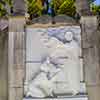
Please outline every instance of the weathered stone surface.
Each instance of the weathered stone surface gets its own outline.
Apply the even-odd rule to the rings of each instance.
[[[82,31],[82,42],[83,54],[84,60],[83,60],[85,72],[85,77],[88,85],[89,84],[96,84],[100,83],[100,77],[99,79],[100,75],[99,77],[100,74],[99,69],[100,71],[99,66],[99,47],[98,42],[99,38],[98,40],[97,27],[97,18],[93,16],[91,17],[82,17],[81,21]]]
[[[81,22],[82,34],[82,40],[83,60],[84,69],[85,79],[87,85],[87,89],[89,100],[99,100],[100,96],[99,94],[100,90],[100,86],[99,88],[100,82],[100,67],[99,58],[100,60],[99,53],[99,37],[100,37],[98,32],[97,31],[97,17],[93,16],[86,16],[85,18],[85,16],[81,18]]]
[[[24,80],[25,66],[25,62],[24,64],[25,60],[25,31],[24,33],[25,19],[22,17],[12,17],[14,18],[10,18],[9,21],[9,64],[8,71],[9,69],[8,73],[9,71],[8,75],[9,77],[8,81],[9,93],[9,100],[22,100],[23,96],[23,88]]]

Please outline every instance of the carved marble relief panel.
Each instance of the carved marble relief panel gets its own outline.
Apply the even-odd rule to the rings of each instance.
[[[24,88],[24,93],[26,97],[34,97],[38,98],[51,97],[58,97],[61,95],[75,95],[81,92],[81,86],[80,81],[83,81],[83,72],[82,61],[81,42],[81,30],[79,26],[60,26],[58,27],[38,28],[27,28],[26,43],[26,72]]]

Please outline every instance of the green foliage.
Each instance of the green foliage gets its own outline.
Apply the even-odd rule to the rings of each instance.
[[[91,3],[95,1],[97,0],[88,0],[90,4]]]
[[[51,7],[53,3],[54,7],[54,9],[56,14],[65,14],[69,16],[74,16],[76,12],[76,9],[74,4],[75,2],[75,0],[52,0],[51,4],[50,5]],[[39,3],[37,3],[37,0],[27,0],[28,9],[28,13],[31,15],[36,15],[41,16],[42,14],[42,12],[44,8],[43,6],[39,5]]]
[[[76,9],[74,3],[76,2],[73,0],[53,0],[54,7],[56,14],[65,14],[70,16],[74,16],[76,12]]]
[[[52,0],[51,4],[50,5],[51,7],[53,3],[54,7],[54,9],[56,14],[58,15],[59,14],[65,14],[69,16],[73,16],[72,17],[75,15],[76,11],[75,4],[74,6],[75,0]],[[41,0],[26,0],[28,9],[28,12],[29,14],[35,16],[33,15],[41,16],[42,14],[42,12],[44,8],[39,2],[41,2]],[[0,16],[3,16],[7,13],[5,8],[5,4],[9,5],[10,9],[12,6],[12,0],[2,0],[3,2],[4,3],[0,2]],[[94,13],[98,12],[100,7],[95,6],[97,5],[92,5],[92,9]],[[89,0],[90,3],[96,0]]]
[[[5,0],[6,4],[10,6],[10,7],[14,6],[12,4],[12,0]]]
[[[56,14],[56,15],[63,14],[73,17],[75,16],[76,10],[75,4],[75,0],[50,0],[52,1],[50,5],[51,7],[53,5],[54,6],[54,10]],[[41,0],[27,0],[28,9],[28,13],[31,15],[36,15],[41,16],[42,14],[42,12],[44,8],[43,6],[39,5],[40,4],[36,2],[39,1],[41,2]],[[90,4],[91,3],[95,1],[96,0],[88,0]]]
[[[7,9],[5,7],[7,4],[11,9],[12,5],[12,0],[2,0],[0,3],[0,17],[2,17],[6,15],[7,13]]]
[[[28,12],[29,14],[34,16],[35,15],[41,16],[43,8],[43,7],[36,2],[36,0],[27,0]]]
[[[4,14],[5,16],[7,12],[6,11],[5,6],[4,8],[5,2],[0,2],[0,17],[4,16]]]
[[[92,4],[91,8],[92,6],[92,11],[95,15],[96,14],[100,13],[100,5],[98,5]]]

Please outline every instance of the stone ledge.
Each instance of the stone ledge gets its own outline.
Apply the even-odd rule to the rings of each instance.
[[[35,99],[25,98],[22,100],[26,100],[88,100],[88,99],[87,95],[83,96],[71,96],[63,98],[51,98],[39,99],[33,98]]]

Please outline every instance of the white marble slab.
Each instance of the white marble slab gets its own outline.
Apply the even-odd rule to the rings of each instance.
[[[76,27],[68,26],[65,27],[61,26],[63,27],[51,28],[46,28],[48,29],[43,28],[27,29],[26,46],[26,78],[25,83],[26,85],[24,91],[26,97],[30,96],[35,97],[45,97],[49,95],[50,96],[52,95],[52,91],[54,91],[54,93],[59,93],[57,94],[64,93],[69,93],[76,94],[80,92],[81,93],[85,93],[85,84],[80,84],[80,81],[83,81],[83,65],[81,57],[81,34],[80,35],[81,30],[80,27]],[[59,71],[57,69],[58,67]],[[47,71],[46,69],[47,66]],[[48,73],[49,70],[49,75]],[[49,77],[50,79],[47,78]]]

